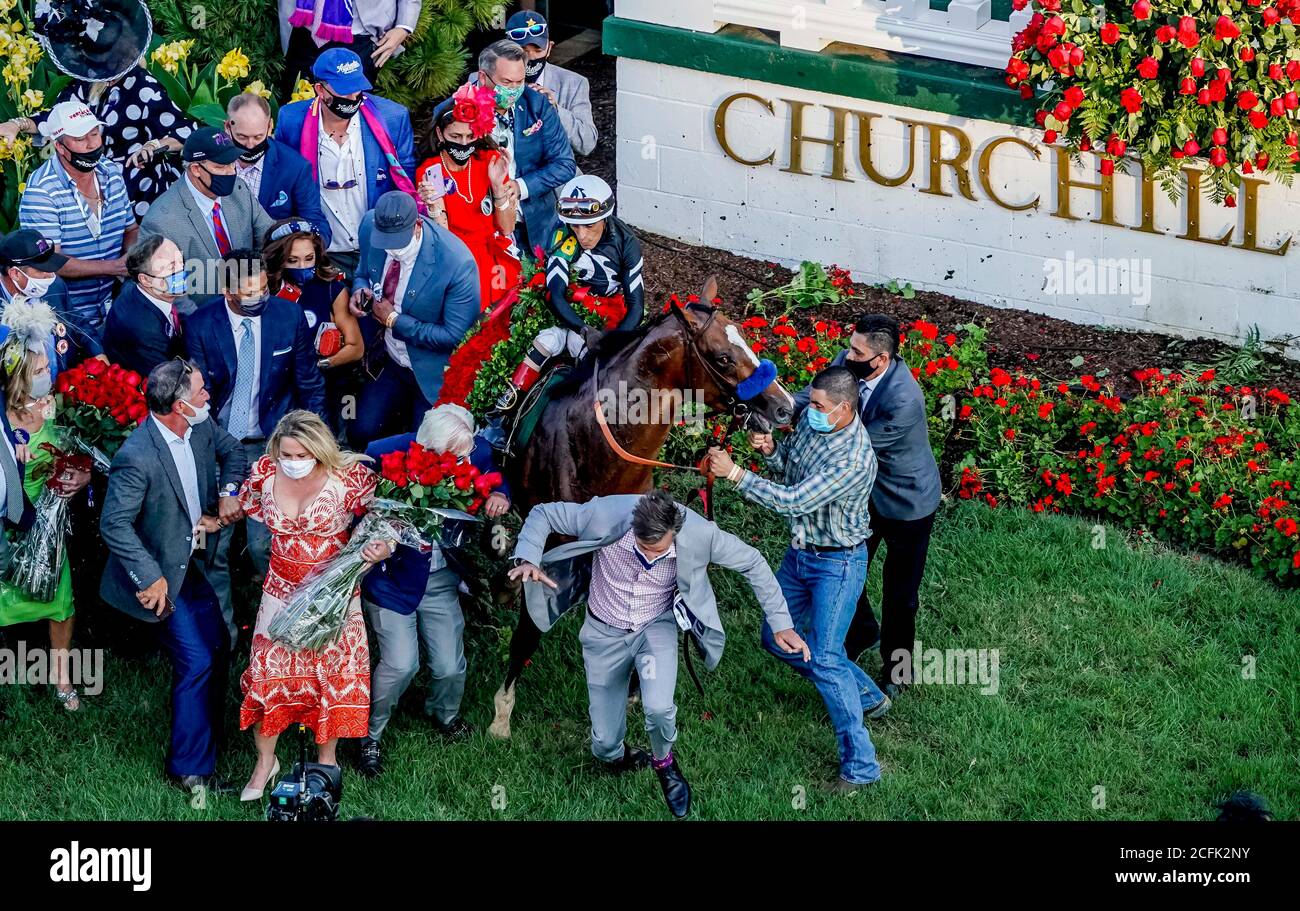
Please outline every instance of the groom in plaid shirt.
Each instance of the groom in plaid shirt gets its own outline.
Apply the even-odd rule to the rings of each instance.
[[[800,661],[775,646],[770,627],[763,625],[764,647],[812,682],[826,704],[839,744],[840,778],[829,786],[834,792],[846,793],[878,780],[881,771],[863,717],[878,718],[887,711],[891,702],[870,677],[847,656],[844,644],[868,570],[869,502],[877,466],[869,437],[857,413],[858,385],[855,376],[845,367],[830,367],[813,379],[810,403],[794,431],[777,446],[767,434],[752,434],[751,443],[766,456],[767,466],[783,478],[779,484],[737,466],[722,448],[709,451],[712,474],[734,482],[743,496],[790,519],[793,539],[777,575],[795,627],[811,649],[811,662]]]

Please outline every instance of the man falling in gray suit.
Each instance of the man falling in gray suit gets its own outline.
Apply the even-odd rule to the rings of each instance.
[[[556,502],[534,506],[519,534],[510,579],[523,579],[529,615],[543,632],[585,596],[589,606],[580,634],[588,687],[593,755],[615,774],[653,765],[671,813],[680,819],[689,813],[691,791],[672,752],[676,736],[677,628],[688,630],[710,670],[720,662],[725,636],[707,571],[711,563],[745,574],[778,644],[788,654],[810,660],[808,647],[796,632],[778,583],[762,554],[659,490],[648,494],[599,497],[582,504]],[[641,682],[641,699],[654,758],[624,744],[630,676],[634,666]],[[583,556],[591,561],[589,593],[577,590],[578,580],[588,576],[575,565]],[[574,536],[577,540],[542,553],[550,534]]]

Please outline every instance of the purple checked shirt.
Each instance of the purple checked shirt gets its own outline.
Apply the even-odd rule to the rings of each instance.
[[[636,550],[634,534],[630,529],[617,541],[599,550],[594,561],[589,596],[589,608],[598,619],[620,629],[639,630],[671,607],[677,586],[677,561],[675,544],[646,568],[641,554]]]

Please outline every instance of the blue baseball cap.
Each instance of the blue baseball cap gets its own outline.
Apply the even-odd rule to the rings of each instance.
[[[530,45],[545,48],[550,40],[549,29],[546,19],[540,14],[534,11],[522,10],[510,17],[505,26],[505,32],[507,36],[521,46]]]
[[[372,86],[365,74],[361,59],[355,52],[344,48],[334,48],[321,53],[312,68],[312,74],[317,80],[326,84],[332,92],[338,95],[349,95],[359,92],[372,90]]]

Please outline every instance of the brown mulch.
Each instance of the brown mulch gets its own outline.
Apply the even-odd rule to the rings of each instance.
[[[1153,332],[1117,330],[1084,325],[1020,310],[990,307],[940,293],[920,291],[911,300],[877,287],[857,285],[858,297],[851,303],[818,311],[815,318],[847,320],[860,311],[885,311],[905,322],[923,317],[938,324],[944,332],[973,321],[987,327],[990,364],[1010,370],[1021,369],[1052,380],[1105,371],[1120,393],[1136,393],[1138,385],[1128,375],[1135,370],[1152,367],[1183,369],[1190,365],[1210,364],[1234,350],[1234,346],[1209,338],[1185,339]],[[735,308],[742,306],[748,292],[755,287],[769,289],[790,281],[791,270],[718,250],[695,246],[639,231],[643,244],[646,289],[652,300],[661,300],[671,293],[699,293],[710,274],[718,277],[721,299]],[[615,58],[592,52],[568,64],[590,80],[594,118],[601,137],[593,156],[578,158],[578,165],[585,173],[595,173],[616,187],[616,95]],[[1276,354],[1267,356],[1265,381],[1300,397],[1300,362]],[[1081,367],[1071,362],[1082,356]]]

